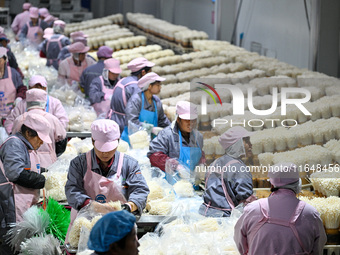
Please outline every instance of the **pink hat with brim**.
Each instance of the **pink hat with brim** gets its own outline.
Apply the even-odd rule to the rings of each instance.
[[[118,74],[120,74],[122,71],[120,67],[120,61],[116,59],[112,58],[105,60],[104,63],[104,68],[108,70],[113,73]]]
[[[39,9],[36,7],[30,7],[29,11],[30,17],[31,18],[39,18]]]
[[[149,61],[145,58],[141,57],[134,59],[128,63],[127,68],[132,72],[136,72],[144,68],[145,67],[153,67],[155,64]]]
[[[30,102],[37,101],[46,102],[47,100],[47,92],[41,89],[35,89],[35,88],[26,91],[26,102]]]
[[[113,53],[113,49],[107,46],[102,46],[98,49],[97,53],[97,57],[100,58],[111,58]]]
[[[30,78],[29,83],[29,87],[32,87],[36,85],[37,84],[39,84],[44,87],[47,87],[47,82],[45,78],[43,76],[39,75],[34,75]]]
[[[70,53],[85,53],[89,51],[90,49],[90,47],[84,45],[84,44],[80,42],[76,42],[74,43],[70,45],[69,45],[68,49]]]
[[[75,38],[81,37],[82,38],[86,38],[89,36],[85,34],[81,31],[77,31],[75,32],[74,32],[70,34],[70,37],[73,41]]]
[[[24,120],[23,124],[28,127],[36,131],[40,139],[45,143],[52,143],[51,138],[50,140],[49,132],[51,127],[48,121],[43,116],[33,113],[28,112]]]
[[[270,179],[271,184],[275,187],[279,187],[294,183],[298,181],[299,181],[299,172],[297,166],[293,163],[280,163],[274,165],[270,167],[268,172],[268,176]]]
[[[29,3],[24,3],[22,7],[24,11],[25,10],[29,10],[31,6],[31,4]]]
[[[49,13],[49,12],[47,8],[40,8],[39,11],[38,10],[40,16],[45,17],[50,14]]]
[[[178,116],[182,119],[187,120],[193,120],[197,119],[198,115],[197,106],[187,101],[178,101],[176,105],[176,112]]]
[[[63,28],[65,28],[66,24],[64,21],[60,20],[56,20],[53,24],[53,27],[59,26]]]
[[[157,74],[154,72],[150,72],[145,75],[140,79],[138,81],[138,87],[143,90],[148,88],[148,87],[150,84],[155,82],[158,81],[160,82],[166,80],[165,78],[161,77]]]
[[[101,152],[108,152],[113,150],[117,148],[120,136],[120,130],[118,125],[115,121],[107,119],[100,119],[94,121],[91,126],[91,131],[93,140],[95,141],[94,144],[97,150]]]
[[[0,58],[1,58],[5,56],[7,60],[7,48],[1,47],[0,48]]]
[[[49,39],[53,36],[54,32],[52,28],[46,28],[44,31],[44,33],[43,38],[48,39]]]
[[[229,129],[220,136],[218,140],[222,147],[225,149],[229,148],[230,146],[234,144],[239,140],[243,138],[251,136],[255,132],[250,132],[248,131],[244,128],[240,126],[235,126]]]
[[[46,22],[51,22],[59,19],[57,18],[56,18],[53,16],[49,14],[49,15],[46,16],[44,20]]]

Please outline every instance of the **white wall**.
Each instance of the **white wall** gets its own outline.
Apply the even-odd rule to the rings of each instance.
[[[268,50],[266,55],[278,58],[279,60],[296,66],[302,68],[308,68],[309,62],[309,32],[307,24],[303,0],[286,0],[282,1],[274,0],[244,0],[240,14],[237,30],[237,38],[239,39],[240,33],[244,33],[243,45],[247,50],[251,50],[251,42],[257,42],[262,44],[262,52],[263,56],[266,48]],[[309,3],[308,7],[310,11]]]

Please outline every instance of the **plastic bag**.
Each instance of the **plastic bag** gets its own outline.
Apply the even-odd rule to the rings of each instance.
[[[137,125],[130,121],[128,121],[128,131],[130,143],[132,148],[135,149],[139,149],[148,148],[150,143],[150,138],[151,130],[146,130],[143,126]]]
[[[78,243],[78,247],[77,254],[85,251],[88,250],[87,242],[88,242],[91,230],[86,227],[87,226],[82,226],[81,228],[79,241]]]

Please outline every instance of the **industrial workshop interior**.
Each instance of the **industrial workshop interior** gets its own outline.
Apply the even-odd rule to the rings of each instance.
[[[0,255],[230,255],[286,255],[295,254],[340,255],[340,0],[0,0]]]

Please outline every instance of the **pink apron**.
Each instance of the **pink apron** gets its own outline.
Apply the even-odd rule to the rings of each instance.
[[[53,42],[57,42],[59,47],[59,50],[63,49],[62,48],[61,41],[63,37],[64,39],[64,36],[59,36],[56,40],[55,38],[53,39],[48,40],[46,47],[46,56],[49,48],[49,44]],[[53,60],[59,60],[57,59],[47,59],[47,66],[51,66],[53,64]],[[58,62],[59,65],[60,61],[60,59]]]
[[[8,71],[8,78],[2,79],[0,79],[0,117],[5,117],[9,114],[13,107],[14,102],[16,97],[16,89],[14,84],[12,80],[12,76],[11,69],[10,67],[5,67]]]
[[[227,188],[224,181],[223,176],[223,171],[222,169],[221,176],[221,182],[224,194],[227,201],[231,208],[232,209],[225,209],[211,206],[211,202],[207,203],[209,204],[204,203],[206,206],[205,214],[204,215],[206,216],[208,209],[211,208],[216,209],[222,211],[232,211],[235,207],[235,206],[231,198],[228,193]],[[239,163],[239,161],[235,160],[231,160],[224,166],[227,167],[234,163]],[[205,183],[205,190],[207,187],[206,188],[208,181],[208,180],[210,176],[211,172],[208,172]]]
[[[40,190],[38,189],[32,189],[23,187],[19,185],[13,183],[8,180],[5,174],[4,168],[2,163],[0,160],[0,166],[3,172],[3,173],[7,180],[7,183],[3,183],[5,184],[9,183],[12,185],[14,193],[15,206],[16,212],[16,222],[18,222],[22,221],[22,216],[30,207],[38,202],[40,194]],[[25,171],[33,171],[39,173],[39,171],[37,168],[37,162],[39,162],[39,160],[36,153],[32,153],[30,156],[31,162],[31,166],[30,170],[22,170]],[[10,136],[3,144],[10,139],[15,138],[15,139],[19,139],[19,138],[15,136]]]
[[[302,253],[297,253],[294,255],[308,255],[310,254],[305,248],[303,244],[295,226],[297,220],[301,214],[306,204],[304,201],[299,201],[289,221],[277,218],[271,217],[269,214],[269,210],[268,199],[260,199],[259,202],[260,208],[263,215],[263,217],[254,228],[251,232],[249,236],[250,244],[252,243],[255,236],[259,230],[265,223],[278,225],[282,226],[289,227],[292,231],[300,245],[303,251]]]
[[[125,87],[132,84],[136,83],[136,81],[133,81],[128,83],[124,85],[119,81],[115,86],[113,89],[112,94],[113,95],[116,88],[118,87],[122,89],[122,97],[125,108],[127,103],[126,97],[125,88]],[[124,116],[125,116],[125,113],[118,112],[111,109],[110,110],[108,114],[108,118],[111,119],[111,116],[114,112],[114,114],[118,114]]]
[[[67,57],[67,63],[66,67],[68,67],[69,71],[68,83],[71,84],[72,84],[72,81],[76,81],[78,82],[80,81],[80,77],[83,71],[85,70],[88,65],[86,59],[86,58],[82,61],[80,66],[76,66],[74,63],[73,57],[69,57],[68,59]]]
[[[38,25],[36,26],[30,26],[30,22],[26,22],[28,29],[26,38],[32,43],[37,45],[41,43],[43,38],[42,37],[43,31],[41,27],[40,26],[41,21],[39,18]],[[38,33],[39,31],[41,35],[39,37]]]
[[[97,116],[104,113],[106,117],[110,108],[111,100],[105,99],[105,97],[104,96],[104,100],[99,103],[92,104],[97,114]],[[115,87],[112,89],[107,88],[104,84],[104,81],[102,76],[98,77],[100,78],[102,86],[102,91],[105,95],[112,96],[114,91]]]
[[[87,166],[87,170],[83,180],[84,182],[84,189],[86,193],[91,199],[101,203],[104,203],[112,201],[114,202],[119,200],[123,203],[126,203],[126,199],[121,192],[121,172],[123,161],[124,154],[120,153],[116,174],[113,177],[113,181],[101,175],[96,173],[91,170],[92,163],[91,154],[91,150],[86,153]],[[73,208],[71,210],[71,221],[67,233],[65,241],[66,244],[68,241],[68,235],[72,227],[73,223],[77,216],[78,211]]]

